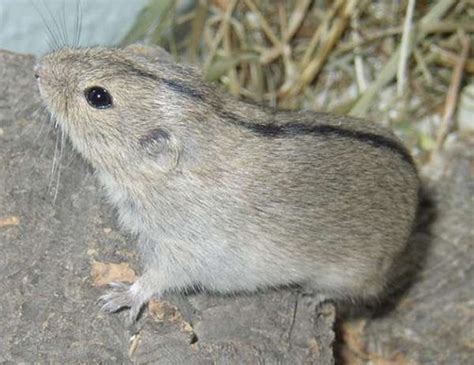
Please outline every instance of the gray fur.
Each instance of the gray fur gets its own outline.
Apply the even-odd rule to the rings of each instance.
[[[68,134],[75,148],[93,165],[124,228],[137,235],[145,272],[131,287],[117,285],[103,298],[104,308],[111,311],[130,306],[132,318],[153,295],[194,287],[225,293],[299,284],[333,299],[366,300],[380,295],[387,283],[388,272],[396,265],[396,258],[404,248],[412,228],[417,205],[418,179],[413,163],[393,133],[377,124],[361,120],[309,112],[276,111],[238,101],[205,82],[192,68],[176,64],[160,49],[133,46],[125,49],[63,49],[44,56],[37,66],[41,94],[49,110]],[[83,91],[90,86],[102,86],[113,95],[114,105],[111,109],[94,109],[85,100]],[[275,132],[296,124],[319,130],[317,126],[328,126],[337,133],[283,133],[270,139],[253,127],[257,125],[276,126]],[[352,132],[343,136],[336,132],[340,129]],[[365,140],[351,136],[373,136]],[[380,140],[382,144],[373,142],[370,138]]]

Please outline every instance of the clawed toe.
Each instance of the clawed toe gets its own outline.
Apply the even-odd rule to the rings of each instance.
[[[130,308],[129,318],[128,320],[129,324],[133,324],[136,320],[144,303],[140,301],[136,294],[131,290],[131,286],[129,284],[113,282],[109,284],[111,290],[99,298],[98,302],[101,306],[101,310],[108,313],[113,313],[126,308]]]
[[[107,285],[114,290],[116,290],[125,291],[130,289],[131,285],[123,282],[111,282]]]

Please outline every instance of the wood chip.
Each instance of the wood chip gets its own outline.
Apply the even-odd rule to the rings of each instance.
[[[0,219],[0,228],[12,226],[17,226],[20,224],[20,220],[19,217],[15,216],[11,216],[6,218]]]
[[[135,271],[132,269],[128,263],[121,263],[117,264],[113,263],[108,263],[93,261],[91,269],[91,275],[94,286],[100,287],[105,286],[112,282],[124,282],[133,283],[137,278]]]

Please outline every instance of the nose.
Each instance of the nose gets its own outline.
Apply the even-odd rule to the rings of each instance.
[[[38,64],[37,63],[34,67],[34,76],[37,80],[38,79],[40,78],[40,65]]]

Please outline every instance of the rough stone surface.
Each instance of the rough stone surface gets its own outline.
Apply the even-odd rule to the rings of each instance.
[[[124,325],[124,314],[108,315],[101,313],[95,302],[103,289],[94,287],[90,272],[94,261],[119,263],[128,262],[138,269],[132,239],[123,236],[115,225],[114,214],[105,202],[87,165],[67,146],[63,153],[59,186],[56,173],[51,173],[58,135],[43,115],[33,73],[34,58],[0,51],[0,291],[2,298],[0,302],[0,363],[184,363],[304,363],[333,364],[332,352],[334,309],[330,304],[318,306],[310,299],[291,291],[277,291],[248,296],[218,297],[201,294],[187,297],[170,297],[168,302],[154,302],[137,325],[138,335],[134,336]]]

